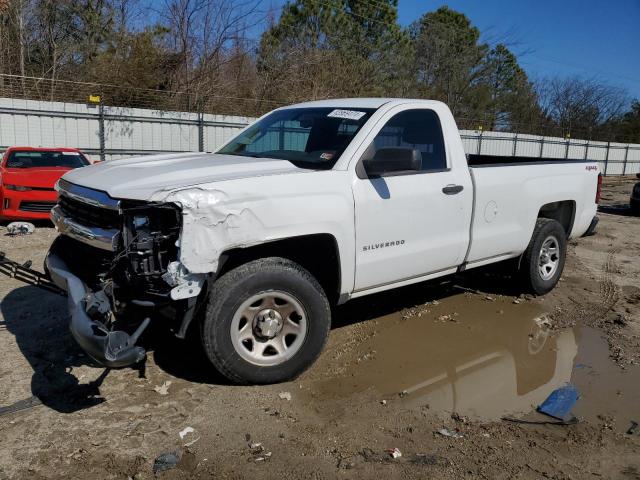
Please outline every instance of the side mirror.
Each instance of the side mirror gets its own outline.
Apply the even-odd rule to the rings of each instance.
[[[417,171],[421,170],[422,164],[422,156],[419,150],[410,148],[394,147],[385,147],[377,150],[372,158],[363,160],[364,169],[368,176],[379,176],[389,173],[405,171]]]

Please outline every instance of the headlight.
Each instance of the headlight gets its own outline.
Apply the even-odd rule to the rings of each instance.
[[[9,184],[5,184],[4,187],[10,190],[19,191],[31,191],[32,189],[31,187],[16,185]]]

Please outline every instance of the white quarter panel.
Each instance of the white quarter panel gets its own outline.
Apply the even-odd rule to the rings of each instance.
[[[571,237],[580,236],[586,231],[597,210],[595,199],[598,171],[586,168],[593,165],[588,163],[559,163],[553,164],[548,162],[543,164],[526,164],[514,166],[500,166],[474,167],[470,169],[474,179],[476,211],[472,227],[471,247],[467,261],[470,263],[507,254],[518,255],[524,251],[529,243],[540,208],[546,204],[562,201],[575,201],[575,217]]]

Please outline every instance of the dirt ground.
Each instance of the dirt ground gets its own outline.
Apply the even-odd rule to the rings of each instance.
[[[145,368],[109,371],[92,364],[74,343],[68,331],[65,298],[4,277],[0,278],[0,479],[47,478],[83,479],[216,478],[399,478],[640,479],[640,429],[626,434],[633,420],[640,422],[640,222],[625,207],[635,178],[606,178],[598,234],[571,243],[562,281],[554,291],[541,299],[522,295],[508,278],[496,271],[472,272],[441,282],[422,284],[354,301],[336,309],[328,347],[312,369],[295,381],[274,386],[244,387],[230,385],[209,369],[196,340],[177,341],[159,327],[146,336],[149,352]],[[552,420],[534,411],[550,393],[570,380],[581,393],[573,411],[580,421],[573,425],[527,424],[501,419]],[[12,237],[0,234],[0,247],[10,258],[40,266],[55,231],[42,225],[32,236]],[[174,453],[180,458],[175,468],[153,474],[154,460],[163,453]],[[387,450],[397,448],[403,455],[394,459]]]

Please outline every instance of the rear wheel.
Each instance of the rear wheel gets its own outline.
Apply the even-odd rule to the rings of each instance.
[[[274,383],[292,379],[308,368],[320,354],[328,336],[330,324],[330,308],[325,293],[313,276],[298,264],[282,258],[272,257],[253,261],[229,271],[213,284],[209,293],[207,310],[202,325],[202,339],[205,351],[212,364],[225,376],[236,383],[250,383],[255,384]]]
[[[556,220],[543,218],[539,218],[536,223],[531,240],[522,258],[520,265],[520,274],[526,289],[536,294],[541,295],[545,294],[552,290],[559,281],[564,267],[566,255],[566,234],[564,229]]]

